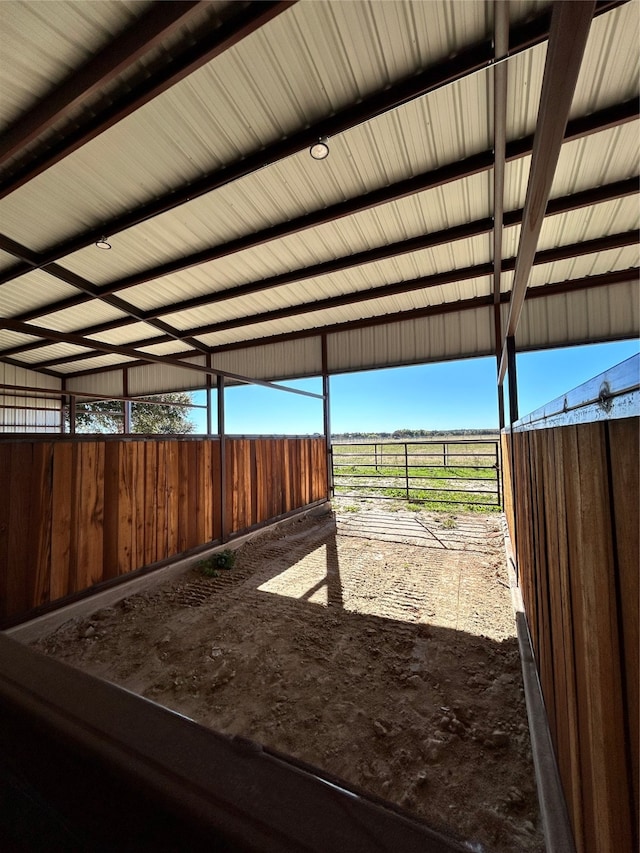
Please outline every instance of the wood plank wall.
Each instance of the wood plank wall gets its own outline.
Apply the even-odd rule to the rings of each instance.
[[[78,440],[45,438],[0,441],[0,626],[37,608],[78,593],[99,584],[221,538],[223,503],[226,514],[226,529],[231,536],[328,496],[324,438],[225,439],[227,494],[220,495],[220,442],[216,440]]]
[[[520,583],[558,764],[579,853],[625,853],[638,850],[639,752],[638,734],[640,725],[638,648],[639,570],[639,418],[551,428],[503,435],[506,516],[517,557]],[[511,468],[511,439],[513,443],[513,472]]]

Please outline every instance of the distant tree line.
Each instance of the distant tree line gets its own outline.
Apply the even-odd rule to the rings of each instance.
[[[486,429],[462,429],[440,430],[408,429],[401,429],[390,432],[360,432],[338,433],[332,434],[332,439],[336,441],[349,441],[354,439],[381,440],[387,439],[394,440],[399,440],[417,438],[429,438],[445,436],[472,436],[492,434],[499,432],[493,428]]]

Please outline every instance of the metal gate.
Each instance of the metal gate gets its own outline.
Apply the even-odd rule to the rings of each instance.
[[[450,508],[454,505],[501,508],[500,469],[500,452],[498,440],[473,439],[459,440],[400,441],[337,443],[332,444],[333,483],[335,496],[362,499],[405,500],[411,503],[424,504],[426,508]]]

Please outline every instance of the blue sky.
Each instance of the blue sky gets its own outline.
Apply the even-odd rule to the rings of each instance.
[[[498,428],[495,358],[483,358],[363,372],[335,376],[330,379],[332,432],[390,432],[396,429]],[[640,351],[638,340],[518,354],[517,365],[520,415],[524,415]],[[240,386],[226,390],[226,429],[229,434],[310,434],[323,432],[322,401],[256,386]],[[283,383],[317,393],[321,392],[320,378]],[[204,431],[204,414],[195,415],[198,431]],[[198,394],[197,402],[204,402],[203,395]]]

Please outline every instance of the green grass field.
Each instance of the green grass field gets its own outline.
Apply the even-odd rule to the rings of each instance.
[[[494,442],[470,443],[458,441],[449,443],[439,442],[430,443],[412,442],[403,443],[386,441],[377,444],[367,443],[337,444],[333,445],[335,489],[336,496],[367,497],[407,500],[415,504],[423,505],[425,509],[450,511],[456,508],[468,511],[488,511],[499,509],[498,486],[498,471],[496,467],[496,446]]]

